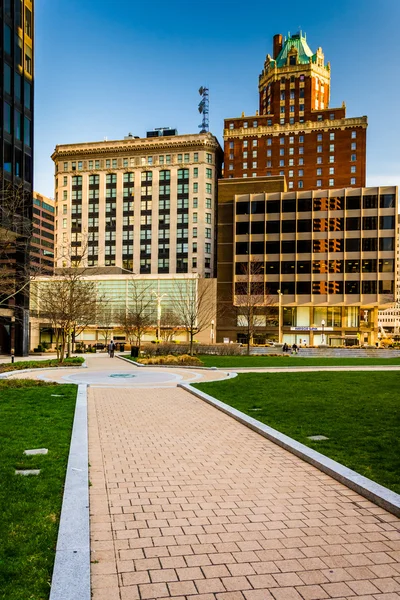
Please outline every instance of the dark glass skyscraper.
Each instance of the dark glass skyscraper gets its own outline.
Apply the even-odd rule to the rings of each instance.
[[[26,354],[28,350],[29,310],[29,294],[26,279],[29,268],[29,232],[32,214],[33,170],[33,109],[34,95],[33,84],[34,62],[34,0],[4,0],[0,3],[2,76],[0,85],[1,93],[0,186],[0,204],[1,226],[10,225],[10,204],[12,208],[12,228],[15,234],[15,247],[11,257],[7,254],[7,265],[15,268],[16,290],[24,288],[7,302],[0,303],[0,354],[14,350],[18,354]],[[5,261],[3,254],[2,260],[3,266]]]

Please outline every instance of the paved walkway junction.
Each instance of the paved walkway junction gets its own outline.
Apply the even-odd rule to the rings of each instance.
[[[63,381],[88,383],[91,539],[92,559],[92,600],[148,600],[165,598],[177,600],[313,600],[333,598],[337,600],[392,600],[400,598],[400,523],[398,519],[313,467],[177,386],[177,382],[224,378],[227,372],[186,369],[141,369],[120,360],[98,355],[87,359],[88,369],[61,371],[51,375]],[[48,371],[39,377],[51,376]]]

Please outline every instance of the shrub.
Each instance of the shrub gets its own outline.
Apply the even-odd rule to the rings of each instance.
[[[141,358],[137,361],[142,364],[149,365],[161,365],[184,366],[202,366],[203,363],[196,357],[185,355],[176,356],[169,354],[169,355],[149,357],[150,358]]]

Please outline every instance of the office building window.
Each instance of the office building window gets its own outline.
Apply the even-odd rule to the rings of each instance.
[[[322,185],[322,180],[318,179],[316,183],[317,188],[318,187],[321,187]]]
[[[351,178],[350,180],[350,184],[353,185],[357,184],[356,183],[356,178]]]

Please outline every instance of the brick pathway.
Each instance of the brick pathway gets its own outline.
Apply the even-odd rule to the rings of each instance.
[[[400,598],[400,543],[399,520],[314,468],[181,389],[172,387],[165,389],[89,388],[90,492],[93,600],[147,600],[163,598],[178,600],[311,600],[325,599],[392,600]]]

